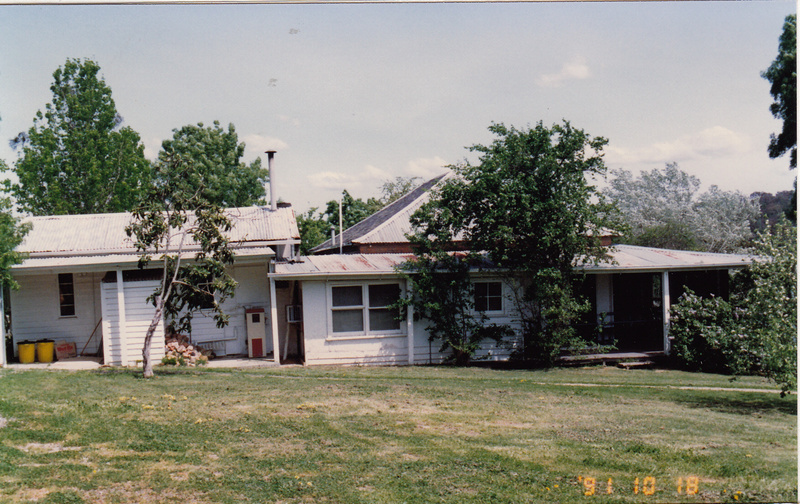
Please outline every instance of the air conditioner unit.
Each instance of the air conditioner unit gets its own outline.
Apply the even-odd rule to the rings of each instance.
[[[286,308],[286,318],[287,322],[292,323],[297,323],[302,321],[302,305],[287,305]]]

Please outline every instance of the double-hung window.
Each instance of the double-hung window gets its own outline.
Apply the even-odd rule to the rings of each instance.
[[[474,283],[475,309],[480,312],[503,312],[503,306],[502,283],[498,282],[478,282]]]
[[[330,297],[331,331],[334,336],[355,335],[400,334],[401,324],[399,320],[399,309],[394,304],[400,299],[401,291],[399,283],[375,283],[373,284],[341,285],[334,285],[330,287]]]

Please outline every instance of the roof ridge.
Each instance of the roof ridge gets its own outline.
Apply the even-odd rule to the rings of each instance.
[[[381,223],[371,230],[359,237],[359,239],[363,240],[377,233],[384,228],[395,221],[401,215],[401,211],[399,211],[394,213],[391,217]],[[431,190],[438,185],[444,175],[438,177],[438,180],[425,190],[415,199],[404,206],[403,209],[409,208],[413,206],[423,198],[430,195],[429,194]],[[400,201],[400,198],[394,202]],[[425,184],[423,184],[418,187],[421,187]]]

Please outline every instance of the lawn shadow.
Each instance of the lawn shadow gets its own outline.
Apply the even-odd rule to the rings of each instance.
[[[747,415],[775,413],[793,416],[797,416],[797,396],[789,395],[782,398],[777,391],[773,394],[750,393],[746,392],[718,391],[712,392],[683,391],[671,395],[673,401],[694,408],[710,409],[718,412]]]

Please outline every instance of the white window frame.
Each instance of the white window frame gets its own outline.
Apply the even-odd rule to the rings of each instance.
[[[327,324],[328,340],[385,338],[390,337],[400,337],[406,335],[406,325],[402,320],[398,322],[399,329],[372,331],[369,324],[369,308],[385,308],[383,307],[369,307],[369,285],[398,285],[401,299],[405,294],[405,286],[403,281],[397,280],[383,280],[378,281],[331,282],[327,286]],[[354,310],[359,308],[362,313],[363,331],[333,332],[333,312],[339,310]],[[334,287],[360,287],[362,291],[362,304],[349,306],[333,307],[333,291]]]
[[[504,282],[500,280],[486,279],[481,279],[472,281],[474,310],[477,313],[482,313],[488,316],[504,315],[506,311],[505,291]],[[476,288],[477,284],[500,284],[500,295],[499,295],[501,306],[500,310],[492,310],[480,311],[477,307],[477,295]],[[488,296],[492,298],[497,296]]]

